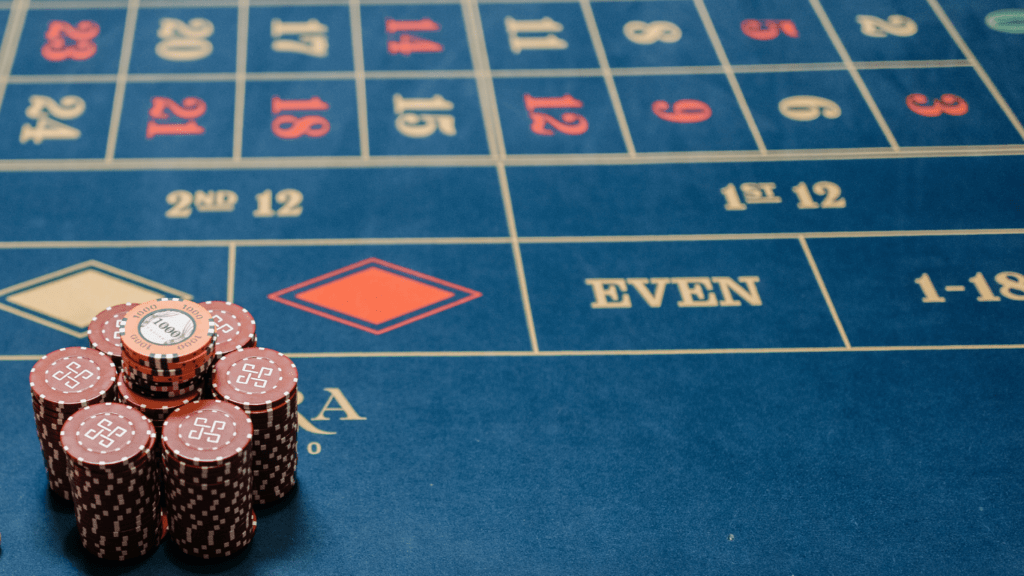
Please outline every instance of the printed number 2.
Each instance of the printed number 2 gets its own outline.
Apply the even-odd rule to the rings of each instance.
[[[205,132],[205,128],[197,123],[196,119],[204,115],[207,110],[207,105],[202,99],[195,97],[185,97],[180,105],[171,98],[158,96],[151,99],[152,105],[149,111],[150,120],[147,125],[146,138],[150,139],[156,136],[171,135],[200,135]],[[171,119],[168,110],[176,117],[187,121],[183,123],[179,122],[161,123],[156,121]]]
[[[860,25],[862,34],[869,37],[878,38],[885,38],[891,35],[899,37],[910,37],[915,35],[918,31],[918,26],[914,20],[906,16],[894,14],[885,19],[870,15],[857,15],[855,18],[856,22]]]
[[[50,22],[45,35],[46,40],[41,49],[41,56],[51,62],[61,62],[69,59],[79,61],[89,59],[97,53],[97,46],[93,40],[100,34],[100,26],[96,22],[85,20],[79,22],[74,26],[65,21],[54,20]]]
[[[589,128],[589,123],[583,115],[573,112],[566,112],[561,115],[561,121],[546,113],[536,112],[537,108],[566,108],[579,109],[583,107],[583,102],[566,93],[560,97],[535,97],[527,93],[523,96],[526,109],[532,122],[530,128],[536,135],[551,136],[555,134],[551,127],[561,133],[576,136],[584,134]]]

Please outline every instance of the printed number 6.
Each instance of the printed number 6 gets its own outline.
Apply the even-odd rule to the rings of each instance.
[[[841,107],[835,102],[824,97],[804,95],[798,95],[785,98],[779,102],[778,108],[780,113],[787,118],[794,121],[809,122],[822,117],[829,119],[838,119],[842,113]]]

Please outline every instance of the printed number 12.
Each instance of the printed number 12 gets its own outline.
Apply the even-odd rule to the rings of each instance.
[[[560,97],[535,97],[527,93],[523,96],[526,109],[532,122],[529,129],[537,135],[551,136],[555,133],[548,125],[561,133],[575,136],[584,134],[589,128],[589,123],[583,115],[573,112],[566,112],[561,115],[561,121],[546,113],[535,111],[539,108],[566,108],[579,109],[583,107],[583,102],[566,93]]]

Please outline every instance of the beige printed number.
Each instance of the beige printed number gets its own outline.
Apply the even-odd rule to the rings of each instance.
[[[303,211],[303,195],[301,191],[291,188],[282,189],[275,194],[269,188],[256,195],[257,207],[253,212],[253,216],[259,218],[282,217],[299,217]],[[275,200],[280,206],[275,211],[274,207]]]

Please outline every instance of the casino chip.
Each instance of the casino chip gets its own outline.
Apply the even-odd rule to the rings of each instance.
[[[243,410],[230,403],[219,400],[198,400],[175,409],[164,422],[162,443],[169,525],[169,533],[183,554],[204,559],[226,558],[243,549],[251,542],[256,526],[255,516],[252,510],[253,498],[252,450],[253,424]]]
[[[210,312],[217,331],[216,355],[217,361],[231,351],[256,347],[256,323],[254,318],[245,308],[233,303],[221,301],[206,301],[201,304]]]
[[[152,398],[174,399],[190,396],[207,388],[212,365],[216,358],[215,353],[217,329],[209,311],[194,302],[176,299],[160,299],[137,305],[130,309],[118,325],[118,333],[121,340],[121,375],[127,387],[140,395]]]
[[[67,461],[68,480],[71,485],[77,528],[84,548],[97,557],[122,561],[147,555],[158,547],[163,536],[162,513],[160,504],[159,463],[153,451],[156,444],[155,426],[144,414],[124,404],[103,403],[87,406],[68,418],[60,433],[60,444]]]
[[[72,487],[68,480],[65,460],[60,444],[60,434],[62,427],[77,411],[91,405],[110,401],[114,399],[117,370],[110,357],[90,348],[75,347],[59,349],[41,358],[30,371],[29,377],[37,432],[46,465],[49,486],[57,495],[66,500],[72,500]]]
[[[257,504],[268,504],[285,496],[295,485],[295,475],[298,456],[297,435],[298,431],[297,396],[298,371],[291,359],[280,353],[266,348],[249,348],[228,353],[216,363],[213,374],[212,392],[215,397],[238,406],[249,416],[253,426],[253,471],[254,497]]]
[[[95,349],[111,357],[116,365],[120,366],[121,358],[121,346],[118,323],[135,305],[130,302],[110,307],[96,315],[89,324],[87,333],[91,346]]]
[[[122,374],[118,376],[116,386],[117,398],[121,403],[131,406],[144,414],[153,422],[157,437],[157,441],[154,451],[156,460],[161,460],[162,453],[160,440],[163,424],[167,417],[177,408],[200,398],[200,391],[194,391],[186,395],[173,398],[149,398],[129,388]],[[162,465],[158,469],[159,485],[163,485],[164,477]]]
[[[290,359],[277,352],[257,348],[255,321],[247,310],[229,302],[209,301],[202,304],[176,299],[162,299],[144,303],[113,306],[101,312],[89,323],[90,348],[65,348],[46,355],[31,369],[30,379],[37,430],[46,463],[49,485],[58,495],[73,502],[79,535],[84,547],[97,557],[122,561],[149,555],[169,533],[182,552],[196,558],[215,559],[231,556],[251,543],[257,524],[252,504],[272,502],[284,496],[294,485],[297,460],[297,369]],[[203,400],[205,394],[216,394],[217,399]],[[219,379],[214,392],[214,373]]]

